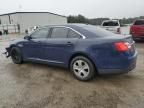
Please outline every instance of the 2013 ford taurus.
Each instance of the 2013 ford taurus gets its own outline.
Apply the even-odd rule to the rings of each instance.
[[[127,36],[117,35],[98,27],[90,25],[82,24],[67,24],[65,25],[59,25],[49,26],[41,28],[29,35],[24,37],[24,39],[13,42],[7,49],[6,47],[7,53],[7,57],[11,56],[12,59],[14,63],[19,64],[20,64],[25,61],[30,61],[35,62],[52,64],[66,67],[70,69],[73,74],[78,80],[85,81],[92,79],[95,75],[96,73],[103,74],[109,74],[126,73],[132,70],[136,67],[137,52],[135,48],[134,42],[131,36]]]

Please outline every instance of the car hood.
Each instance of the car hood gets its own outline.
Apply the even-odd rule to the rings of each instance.
[[[10,45],[20,43],[18,42],[22,42],[27,41],[25,39],[21,38],[16,38],[18,39],[14,39],[10,40]]]

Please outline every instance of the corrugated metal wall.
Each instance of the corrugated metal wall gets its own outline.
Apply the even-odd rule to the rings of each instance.
[[[24,31],[30,27],[35,26],[42,26],[51,25],[66,24],[67,22],[67,18],[65,17],[52,14],[48,13],[15,13],[17,14],[12,14],[1,16],[0,17],[1,23],[4,24],[19,24],[20,26],[20,32],[22,33],[26,32]]]

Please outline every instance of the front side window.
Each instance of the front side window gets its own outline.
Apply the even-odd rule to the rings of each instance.
[[[74,31],[73,30],[69,30],[68,37],[69,38],[81,38],[81,35],[80,35]]]
[[[49,28],[44,28],[42,29],[41,29],[31,34],[31,36],[33,39],[40,38],[47,38],[49,33],[50,28],[49,30]]]
[[[55,27],[57,28],[53,28],[51,35],[51,38],[67,38],[68,33],[68,29],[63,27]]]

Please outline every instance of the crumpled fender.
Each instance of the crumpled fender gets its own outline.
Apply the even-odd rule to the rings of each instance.
[[[10,52],[11,48],[9,47],[5,48],[6,50],[7,51],[2,54],[5,54],[7,58],[10,57]]]

